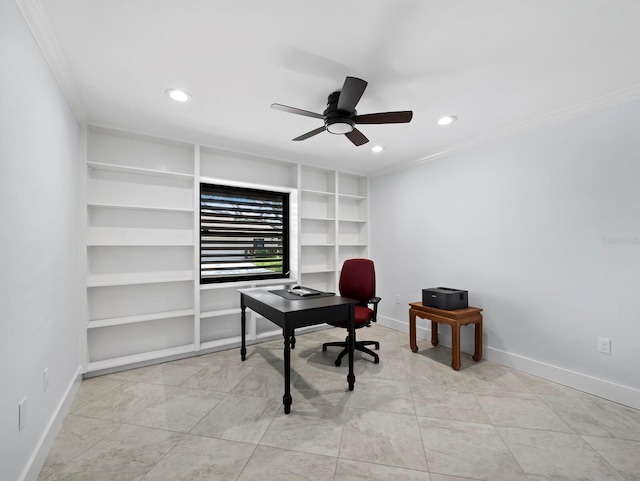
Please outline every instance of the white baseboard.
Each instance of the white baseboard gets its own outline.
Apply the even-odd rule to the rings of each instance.
[[[640,390],[574,371],[484,345],[483,350],[483,358],[490,361],[566,386],[640,410]],[[378,315],[378,324],[408,334],[409,330],[408,321],[402,321]],[[416,326],[416,337],[425,340],[431,340],[431,330],[421,326]],[[439,343],[447,347],[451,347],[451,338],[448,332],[443,332],[439,337]],[[466,352],[472,352],[473,348],[471,342],[466,345],[463,341],[462,350]]]
[[[79,366],[63,396],[58,404],[46,428],[19,479],[19,481],[36,481],[59,432],[63,422],[68,412],[78,390],[82,379],[82,370]]]

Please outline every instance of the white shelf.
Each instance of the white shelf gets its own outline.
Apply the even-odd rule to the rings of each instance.
[[[309,194],[317,196],[331,197],[335,195],[335,193],[334,192],[322,191],[307,189],[302,189],[300,190],[303,195],[305,194]]]
[[[87,234],[87,246],[194,246],[193,232],[188,230],[172,229],[117,228],[113,227],[89,227]]]
[[[261,332],[262,333],[257,333],[256,338],[256,340],[269,339],[277,336],[281,336],[282,334],[282,329],[276,328],[277,329]]]
[[[240,314],[241,312],[241,308],[234,308],[230,309],[218,310],[202,312],[200,315],[201,319],[207,318],[220,317],[229,315]]]
[[[241,343],[241,336],[235,336],[227,338],[221,340],[207,341],[200,344],[200,350],[212,349],[215,348],[224,347],[232,345]]]
[[[328,248],[335,247],[335,244],[331,243],[302,243],[301,246],[302,248],[309,247],[324,247]]]
[[[305,268],[303,267],[301,271],[302,274],[306,274],[323,273],[335,272],[335,269],[331,268]]]
[[[194,242],[177,242],[165,241],[149,242],[139,241],[141,242],[134,241],[104,240],[90,239],[87,243],[87,247],[160,247],[177,247],[194,246]]]
[[[339,222],[344,222],[361,223],[365,223],[368,221],[365,219],[339,219]]]
[[[340,197],[340,198],[358,200],[366,200],[367,198],[366,196],[350,194],[341,193],[337,195]]]
[[[196,314],[193,309],[186,309],[182,310],[155,313],[121,317],[102,319],[90,320],[86,328],[90,329],[129,324],[145,322],[158,320],[175,318],[188,316]]]
[[[95,202],[93,203],[87,203],[88,207],[93,208],[118,209],[129,210],[154,211],[163,212],[191,213],[195,212],[193,208],[181,208],[166,206],[151,206],[137,205],[121,204],[99,203]]]
[[[315,289],[326,292],[337,292],[336,271],[319,272],[310,272],[301,274],[302,280],[301,278],[300,284]]]
[[[93,241],[87,244],[88,247],[190,247],[194,246],[194,242],[186,243],[188,242],[182,243],[164,242],[148,243],[120,242],[109,241]]]
[[[87,372],[94,372],[133,364],[172,356],[195,352],[195,344],[189,344],[185,345],[163,349],[115,358],[98,361],[89,362],[87,368]]]
[[[300,218],[303,220],[325,221],[335,221],[335,218],[326,217],[312,216],[301,216]]]
[[[115,274],[110,274],[90,275],[87,283],[87,287],[101,287],[123,285],[148,284],[153,283],[178,282],[185,281],[194,281],[194,276],[192,271],[168,271],[164,272],[135,273]]]
[[[195,179],[193,174],[166,171],[122,165],[88,161],[87,164],[90,169],[103,170],[103,171],[118,172],[132,174],[154,176],[158,177],[188,179]]]

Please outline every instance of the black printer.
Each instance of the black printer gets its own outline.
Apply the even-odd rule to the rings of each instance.
[[[468,293],[466,290],[462,290],[444,287],[435,287],[437,288],[422,289],[422,303],[424,306],[433,307],[444,310],[454,310],[466,308],[468,307]]]

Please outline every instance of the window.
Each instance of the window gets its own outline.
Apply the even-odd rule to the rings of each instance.
[[[200,215],[201,283],[228,282],[249,280],[286,278],[289,273],[289,193],[200,183]]]

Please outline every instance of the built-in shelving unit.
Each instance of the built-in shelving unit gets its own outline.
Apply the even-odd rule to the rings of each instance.
[[[335,171],[302,166],[300,176],[300,271],[300,284],[320,290],[336,292],[336,176]]]
[[[240,300],[237,289],[248,287],[300,284],[326,291],[336,292],[340,267],[345,258],[366,256],[368,245],[368,178],[362,176],[286,162],[227,152],[208,147],[90,126],[87,135],[87,293],[89,309],[87,323],[87,373],[97,373],[150,362],[240,345]],[[287,282],[261,281],[199,285],[199,183],[203,181],[278,189],[292,192],[291,245],[293,249],[290,278]],[[248,342],[258,342],[281,335],[279,329],[269,321],[249,310],[247,322]]]
[[[338,243],[338,263],[340,267],[346,259],[357,257],[366,257],[368,246],[368,179],[364,177],[342,173],[337,173],[338,179],[338,209],[339,215],[337,235]]]

